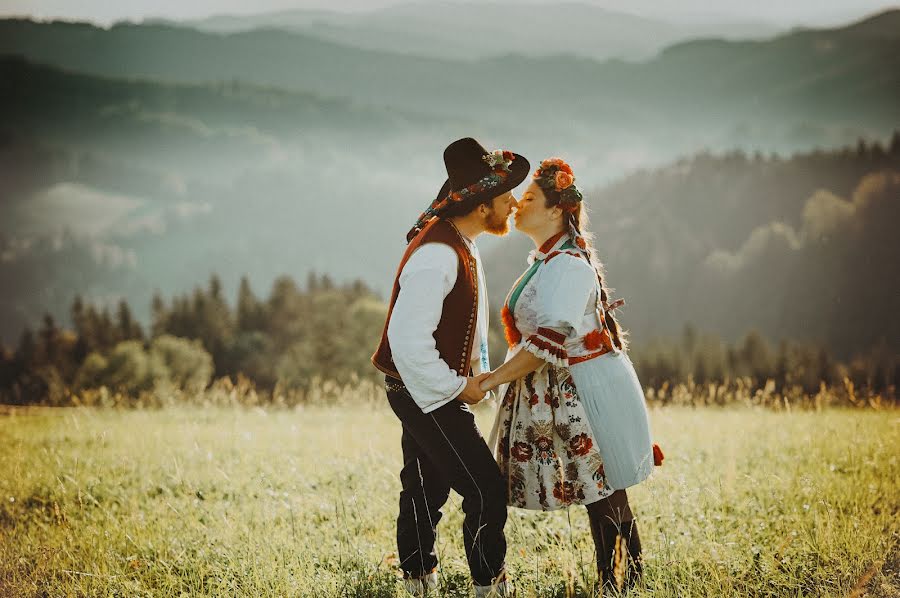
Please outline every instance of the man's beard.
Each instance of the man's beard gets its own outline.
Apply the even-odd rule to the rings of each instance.
[[[486,232],[498,236],[504,236],[509,233],[510,229],[508,219],[508,217],[501,217],[492,210],[487,216],[485,227]]]

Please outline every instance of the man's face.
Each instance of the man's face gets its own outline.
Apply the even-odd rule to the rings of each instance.
[[[499,236],[505,236],[509,231],[509,218],[512,212],[517,207],[517,202],[512,192],[509,191],[493,199],[491,207],[487,212],[485,216],[485,230],[490,233]]]

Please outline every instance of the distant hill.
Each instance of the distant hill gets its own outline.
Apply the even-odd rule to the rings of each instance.
[[[466,62],[361,50],[286,31],[262,30],[226,35],[203,33],[184,28],[119,24],[108,31],[87,25],[6,20],[0,23],[0,53],[18,53],[31,60],[104,76],[152,78],[180,82],[240,80],[256,84],[302,90],[330,97],[343,97],[370,104],[455,117],[473,115],[512,123],[535,120],[549,109],[565,116],[565,127],[599,126],[606,135],[641,125],[661,129],[682,125],[732,129],[738,122],[763,128],[805,122],[814,127],[839,122],[849,126],[890,127],[900,120],[900,102],[896,102],[900,83],[900,11],[890,11],[841,29],[792,32],[766,41],[705,40],[674,45],[647,62],[597,61],[562,56],[544,57],[513,56]]]
[[[718,155],[706,153],[680,160],[660,169],[638,171],[610,185],[586,191],[596,246],[607,271],[607,284],[629,303],[619,318],[642,343],[656,336],[676,336],[687,321],[734,341],[754,328],[772,339],[786,338],[826,344],[835,354],[848,357],[882,342],[895,352],[900,350],[900,321],[895,316],[900,295],[900,238],[893,229],[900,220],[900,134],[897,130],[890,145],[862,143],[842,150],[820,151],[783,158],[734,152]],[[524,266],[524,257],[534,245],[518,232],[508,242],[489,255],[492,304],[497,307]]]
[[[756,22],[729,22],[686,25],[630,15],[581,2],[563,2],[546,5],[517,2],[484,1],[480,2],[446,2],[408,3],[360,13],[336,12],[317,10],[293,10],[246,16],[219,15],[199,20],[165,24],[181,25],[212,33],[234,33],[270,28],[295,31],[354,47],[430,57],[468,60],[512,54],[531,56],[565,54],[596,59],[648,59],[668,45],[690,39],[708,37],[727,39],[768,37],[778,32],[774,26]]]
[[[358,275],[360,269],[370,269],[377,280],[394,266],[394,252],[370,256],[363,265],[359,260],[370,244],[402,246],[403,233],[443,181],[440,151],[465,126],[397,111],[385,111],[301,93],[231,83],[190,85],[104,78],[68,72],[9,57],[0,59],[0,81],[16,93],[0,93],[0,288],[0,337],[8,339],[47,308],[62,317],[76,287],[98,302],[124,294],[143,310],[154,287],[169,293],[192,286],[199,276],[217,269],[228,284],[245,272],[262,288],[283,272],[302,279],[316,260],[338,280]]]
[[[832,152],[797,185],[792,175],[771,184],[761,182],[779,169],[768,153],[840,146],[861,137],[885,141],[900,122],[896,24],[898,10],[844,28],[826,31],[799,31],[764,42],[697,41],[672,46],[648,62],[598,61],[580,58],[514,56],[469,62],[371,52],[285,31],[257,31],[228,36],[173,27],[130,25],[104,30],[89,25],[0,21],[0,51],[15,53],[0,60],[0,294],[0,337],[8,339],[48,308],[63,322],[74,292],[101,303],[123,296],[143,315],[154,287],[167,295],[184,291],[217,270],[228,290],[247,272],[255,289],[264,289],[282,272],[302,280],[310,270],[330,273],[337,281],[360,277],[385,293],[408,227],[444,181],[441,152],[452,139],[473,134],[490,147],[511,147],[535,161],[557,153],[571,159],[582,185],[604,198],[604,212],[623,227],[603,232],[611,279],[633,303],[625,322],[641,337],[679,327],[682,313],[656,318],[666,306],[633,302],[665,299],[658,289],[670,283],[714,289],[718,298],[743,287],[720,281],[723,272],[740,271],[760,239],[795,239],[779,223],[803,236],[805,207],[820,185],[846,202],[823,201],[841,215],[858,209],[850,198],[869,173],[884,171],[885,160]],[[516,264],[494,269],[492,292],[501,292],[520,265],[520,248],[488,238],[481,243],[490,261],[502,262],[507,251]],[[651,168],[711,149],[709,166],[674,168],[667,179]],[[711,325],[731,335],[743,321],[706,309]],[[742,148],[745,158],[731,162],[714,157],[729,148]],[[672,264],[671,280],[641,275]],[[688,295],[693,310],[704,299]]]
[[[279,158],[279,144],[290,141],[301,143],[328,136],[337,147],[344,147],[351,139],[358,140],[386,134],[397,135],[418,131],[423,126],[439,126],[441,122],[410,112],[380,109],[309,93],[230,82],[189,84],[103,77],[63,71],[58,68],[35,64],[14,56],[0,57],[0,82],[14,93],[0,94],[0,126],[45,142],[127,158],[131,152],[145,167],[177,169],[187,176],[209,181],[222,179],[223,173],[238,174],[248,165],[247,156]]]

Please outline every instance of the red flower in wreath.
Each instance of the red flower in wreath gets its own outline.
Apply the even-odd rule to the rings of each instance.
[[[555,187],[557,191],[561,191],[567,188],[572,185],[574,181],[574,177],[570,174],[561,170],[558,170],[555,176]]]
[[[571,438],[569,442],[569,447],[572,453],[576,455],[583,456],[587,454],[591,449],[593,445],[593,441],[586,433],[582,433]]]
[[[574,173],[571,168],[561,157],[552,157],[542,161],[540,167],[541,170],[549,170],[555,167],[559,170],[571,175]]]
[[[664,455],[659,445],[654,443],[653,446],[654,466],[661,466],[664,459]]]
[[[511,456],[520,462],[525,462],[531,459],[533,453],[533,449],[529,444],[522,442],[516,442],[511,449]]]

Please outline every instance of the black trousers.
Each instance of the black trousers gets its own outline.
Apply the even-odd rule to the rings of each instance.
[[[505,564],[506,542],[504,528],[507,516],[506,503],[506,486],[498,467],[475,422],[472,412],[465,403],[455,400],[428,414],[422,412],[400,380],[387,376],[385,380],[389,403],[402,424],[403,467],[400,476],[402,486],[397,523],[398,551],[402,569],[407,576],[418,577],[432,570],[438,563],[435,547],[436,529],[441,517],[441,509],[448,499],[451,488],[463,497],[462,507],[464,512],[463,535],[467,559],[475,585],[488,585],[502,570]]]

